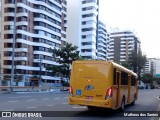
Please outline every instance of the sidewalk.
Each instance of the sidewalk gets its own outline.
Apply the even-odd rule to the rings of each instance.
[[[61,93],[68,93],[68,91],[64,91],[56,90],[55,89],[53,90],[54,89],[49,90],[41,90],[37,89],[29,90],[30,91],[26,90],[21,90],[23,89],[19,90],[15,90],[15,88],[12,92],[8,91],[0,91],[0,94],[6,94],[15,93],[19,94],[32,93],[58,93],[56,94]]]
[[[69,91],[61,91],[62,88],[61,87],[47,88],[41,87],[40,89],[38,86],[32,87],[28,86],[24,87],[12,87],[12,90],[14,91],[10,92],[10,88],[8,85],[7,87],[3,86],[4,87],[0,86],[0,94],[4,94],[15,93],[64,93]],[[68,89],[64,87],[63,89]]]

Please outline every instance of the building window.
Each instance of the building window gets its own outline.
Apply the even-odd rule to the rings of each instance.
[[[5,4],[11,3],[14,4],[15,2],[15,0],[5,0]]]
[[[86,0],[81,2],[83,3],[81,4],[92,3],[92,2],[96,3],[96,0]]]
[[[12,25],[5,25],[4,28],[4,30],[14,30],[14,26]]]

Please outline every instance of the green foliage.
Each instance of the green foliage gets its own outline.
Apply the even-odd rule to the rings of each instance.
[[[155,80],[157,84],[160,85],[160,78],[154,78],[154,82]]]
[[[145,83],[149,84],[153,84],[153,76],[152,75],[147,73],[148,74],[144,74],[142,77],[142,81]]]
[[[131,69],[130,64],[127,62],[122,62],[121,65],[126,68],[129,69]]]
[[[72,44],[70,43],[66,43],[66,45],[60,49],[57,49],[55,48],[51,50],[53,54],[53,57],[58,59],[57,60],[56,62],[60,64],[57,66],[50,66],[46,68],[48,71],[52,71],[52,75],[55,75],[56,73],[60,73],[62,77],[66,77],[69,78],[70,74],[70,68],[73,61],[76,60],[82,59],[79,55],[79,51],[77,51],[78,46],[77,48],[77,46],[72,46]]]
[[[139,50],[137,54],[137,51],[132,51],[132,52],[129,57],[129,63],[131,68],[134,72],[138,74],[138,78],[141,79],[141,74],[140,76],[141,72],[141,71],[143,67],[144,66],[147,59],[146,55],[143,55],[141,50]]]
[[[17,82],[23,81],[22,80],[22,76],[20,75],[14,75],[14,80],[12,81]],[[4,78],[4,80],[9,81],[11,80],[11,75],[5,75]]]

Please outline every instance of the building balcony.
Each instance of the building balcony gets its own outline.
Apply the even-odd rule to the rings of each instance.
[[[28,13],[24,12],[20,12],[22,13],[16,13],[16,17],[19,17],[23,16],[28,17]]]
[[[93,3],[90,3],[82,4],[83,9],[85,7],[95,7],[97,10],[98,6],[97,3],[91,2]]]
[[[81,45],[81,49],[96,49],[96,45]]]
[[[95,56],[96,58],[96,53],[94,52],[81,52],[81,56]]]
[[[88,21],[92,21],[90,20],[97,22],[97,20],[96,16],[90,16],[92,17],[88,17],[82,18],[82,22]]]
[[[16,22],[16,26],[24,26],[22,25],[28,26],[28,21],[19,21],[21,22]]]

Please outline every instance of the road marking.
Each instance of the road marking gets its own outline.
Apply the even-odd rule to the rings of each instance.
[[[37,99],[28,99],[30,100],[25,100],[28,101],[33,101]]]
[[[9,109],[7,110],[1,110],[4,111],[13,111],[15,109]]]
[[[59,98],[53,98],[56,99],[61,99]]]
[[[16,101],[7,101],[10,102],[18,102],[18,100],[14,100]]]
[[[69,104],[67,103],[61,103],[64,104]]]
[[[29,107],[26,109],[34,109],[38,107],[36,107]]]
[[[88,107],[84,106],[74,106],[71,108],[76,109],[84,109]]]
[[[9,97],[12,98],[22,98],[31,97],[29,96],[19,96],[15,97]]]
[[[50,107],[52,106],[56,106],[53,104],[51,105],[46,105]]]
[[[44,98],[41,100],[49,100],[51,98]]]

